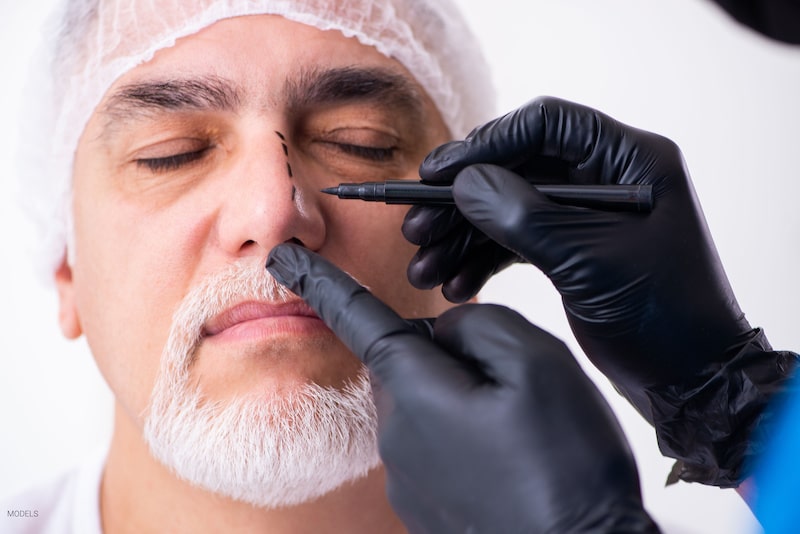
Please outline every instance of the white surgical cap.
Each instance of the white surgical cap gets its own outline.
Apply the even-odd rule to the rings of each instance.
[[[136,66],[151,59],[156,51],[174,45],[177,39],[195,33],[221,19],[245,15],[274,14],[324,30],[338,30],[404,65],[431,97],[454,138],[461,138],[472,128],[494,116],[495,99],[490,73],[475,38],[452,0],[67,0],[48,33],[49,51],[36,68],[47,69],[47,75],[34,80],[31,90],[46,93],[42,98],[33,98],[28,132],[23,132],[23,148],[26,152],[22,191],[41,229],[42,274],[50,278],[63,257],[68,235],[72,165],[78,140],[96,106],[115,80]]]

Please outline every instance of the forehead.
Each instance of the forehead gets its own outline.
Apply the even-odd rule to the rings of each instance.
[[[433,106],[423,89],[400,63],[383,55],[373,47],[365,45],[334,30],[325,31],[273,15],[254,15],[221,20],[192,35],[179,39],[173,46],[159,50],[151,60],[137,66],[120,77],[104,95],[99,110],[108,110],[120,104],[120,98],[131,94],[131,88],[160,85],[165,89],[172,80],[224,80],[225,97],[235,97],[237,104],[266,106],[286,104],[287,98],[298,99],[298,92],[308,92],[316,86],[319,72],[332,71],[371,72],[375,82],[390,85],[393,92],[407,101],[416,101],[419,106]],[[370,85],[369,77],[361,76],[358,83]]]

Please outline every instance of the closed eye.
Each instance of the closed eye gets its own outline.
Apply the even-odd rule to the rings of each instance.
[[[382,162],[391,160],[394,156],[397,147],[392,146],[388,147],[381,147],[367,146],[343,143],[329,142],[327,143],[333,145],[343,152],[363,159]]]
[[[138,167],[144,167],[153,172],[165,172],[179,169],[201,159],[212,147],[205,147],[198,150],[157,158],[142,158],[135,160]]]

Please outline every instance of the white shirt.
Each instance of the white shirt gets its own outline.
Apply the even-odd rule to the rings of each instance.
[[[47,483],[30,489],[18,495],[6,498],[0,501],[0,531],[4,534],[102,534],[99,504],[99,491],[107,450],[103,449],[87,461]]]
[[[98,452],[80,465],[45,484],[35,487],[16,496],[0,500],[0,534],[102,534],[99,504],[99,494],[102,474],[108,449],[101,448]],[[697,534],[697,531],[671,525],[669,519],[654,517],[664,534]],[[16,516],[9,516],[8,511],[17,512]],[[756,533],[762,530],[751,530]]]

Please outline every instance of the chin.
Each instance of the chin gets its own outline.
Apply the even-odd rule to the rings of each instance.
[[[246,395],[226,401],[210,400],[191,379],[172,381],[165,379],[157,382],[145,422],[144,435],[153,457],[182,479],[196,486],[230,498],[264,508],[289,506],[311,501],[349,482],[363,477],[380,464],[377,448],[377,419],[367,372],[363,369],[340,387],[325,387],[311,381],[263,397]]]

